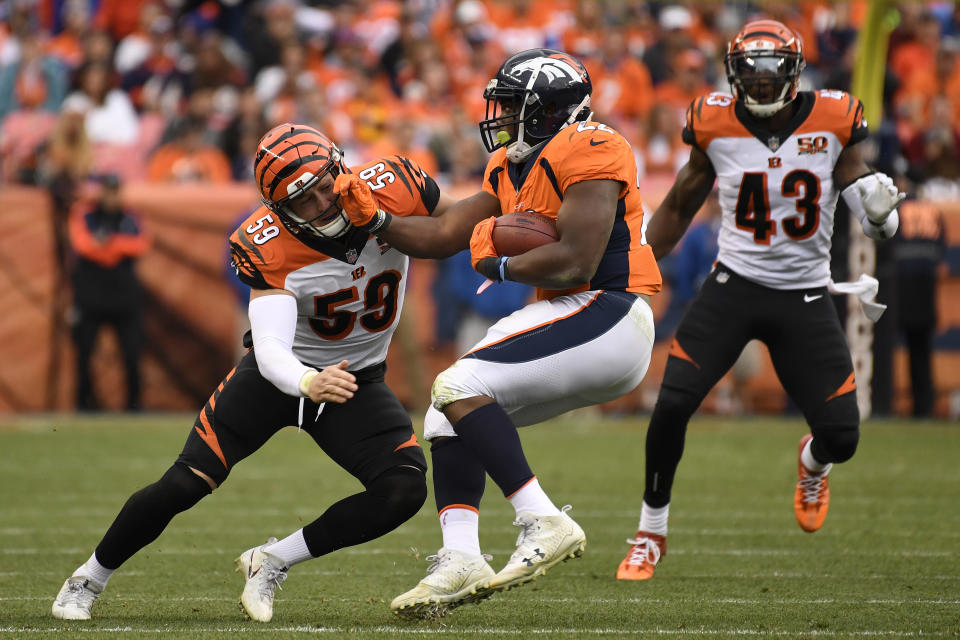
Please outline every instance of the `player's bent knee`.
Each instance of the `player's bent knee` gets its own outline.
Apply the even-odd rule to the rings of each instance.
[[[856,451],[859,440],[859,430],[858,425],[841,427],[834,426],[829,429],[819,429],[812,427],[814,437],[811,447],[811,452],[815,459],[824,463],[842,463],[852,458]]]
[[[437,376],[431,388],[431,406],[442,412],[449,405],[458,401],[479,396],[491,396],[490,392],[482,382],[478,381],[477,376],[471,374],[472,363],[463,360],[459,360]]]
[[[658,417],[674,422],[686,422],[698,408],[701,399],[691,392],[681,390],[666,386],[662,386],[659,393],[654,410]]]
[[[395,527],[409,519],[418,512],[425,502],[427,497],[427,487],[425,471],[414,466],[400,465],[389,469],[382,473],[369,483],[367,490],[368,494],[377,499],[381,505],[381,516],[386,520],[390,521],[391,528]]]
[[[172,508],[177,512],[183,511],[192,507],[204,497],[212,493],[212,489],[205,479],[196,474],[185,464],[177,462],[168,469],[157,483],[158,487]]]
[[[205,473],[191,466],[188,466],[189,470],[196,475],[202,479],[207,483],[211,490],[211,492],[219,487],[215,480]]]

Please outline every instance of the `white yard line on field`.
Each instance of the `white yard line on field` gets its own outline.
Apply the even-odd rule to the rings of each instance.
[[[86,633],[137,633],[146,634],[191,633],[251,633],[255,634],[276,633],[338,634],[379,633],[394,635],[493,635],[514,636],[558,634],[570,635],[617,636],[713,636],[721,635],[761,637],[832,637],[836,636],[879,637],[911,637],[929,634],[925,631],[872,630],[834,631],[822,630],[774,631],[751,629],[713,629],[709,628],[689,629],[671,629],[649,628],[640,629],[606,628],[583,629],[567,628],[506,629],[500,628],[446,628],[442,627],[424,628],[390,626],[364,627],[330,627],[308,626],[269,627],[259,626],[217,627],[167,627],[150,629],[129,627],[92,627],[70,625],[63,627],[39,628],[15,627],[0,627],[0,633],[51,633],[81,630]]]
[[[858,604],[887,605],[891,604],[904,605],[920,604],[929,605],[959,605],[960,599],[845,599],[823,598],[806,599],[794,598],[772,598],[768,599],[754,598],[639,598],[565,597],[561,598],[541,597],[527,597],[524,602],[556,603],[622,604],[629,603],[641,604],[694,603],[755,605],[759,604],[816,605],[829,604],[839,605]],[[121,602],[234,602],[238,599],[234,597],[144,596],[118,596],[111,599]],[[53,600],[52,596],[16,596],[12,597],[0,597],[0,601],[36,601]],[[284,598],[283,603],[317,603],[317,598]],[[357,598],[323,596],[324,601],[357,602]]]

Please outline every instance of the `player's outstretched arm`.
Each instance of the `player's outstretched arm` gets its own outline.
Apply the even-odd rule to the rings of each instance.
[[[649,222],[646,232],[646,237],[657,261],[669,254],[688,228],[693,218],[704,202],[712,189],[716,175],[712,164],[707,155],[696,147],[692,147],[689,160],[680,171],[673,185]]]
[[[500,205],[497,197],[482,191],[459,201],[442,192],[437,206],[430,216],[411,216],[402,218],[396,217],[383,232],[377,234],[379,238],[411,257],[440,259],[449,257],[469,247],[470,238],[475,225],[486,218],[500,215]]]
[[[380,209],[374,194],[367,184],[354,174],[343,174],[337,177],[334,189],[341,197],[341,205],[355,226],[368,229],[396,249],[412,257],[441,259],[451,256],[469,247],[469,241],[474,226],[483,219],[501,214],[498,198],[482,191],[458,201],[448,194],[441,192],[438,202],[430,216],[394,216]]]

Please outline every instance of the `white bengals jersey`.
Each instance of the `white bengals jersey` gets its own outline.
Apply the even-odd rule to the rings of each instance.
[[[353,372],[383,362],[402,309],[409,261],[408,257],[372,235],[353,228],[341,241],[295,235],[282,224],[277,215],[265,207],[259,207],[230,236],[231,261],[240,280],[256,289],[284,289],[294,294],[297,300],[298,316],[293,348],[294,355],[304,363],[321,369],[347,359]],[[438,202],[439,190],[434,180],[410,160],[396,156],[380,159],[351,169],[373,188],[381,208],[399,216],[430,215]]]
[[[718,260],[738,274],[759,284],[778,289],[798,289],[825,286],[830,278],[829,256],[838,191],[833,179],[833,171],[843,148],[866,138],[868,131],[861,102],[846,92],[831,90],[798,93],[795,115],[783,131],[771,132],[759,128],[745,109],[728,94],[712,93],[696,99],[688,110],[682,138],[707,154],[717,175],[720,205],[723,213],[719,242]]]

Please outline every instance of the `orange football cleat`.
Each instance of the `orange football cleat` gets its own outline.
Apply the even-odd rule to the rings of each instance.
[[[798,454],[798,481],[795,492],[794,505],[795,516],[800,527],[806,532],[815,532],[821,527],[826,517],[829,507],[830,496],[828,480],[828,475],[831,465],[821,472],[816,473],[812,472],[805,467],[799,457],[807,443],[812,438],[812,434],[807,434],[800,440]]]
[[[619,565],[616,576],[617,580],[647,580],[652,578],[657,564],[666,553],[666,537],[641,530],[637,532],[636,539],[627,539],[627,543],[633,545],[623,561]]]

